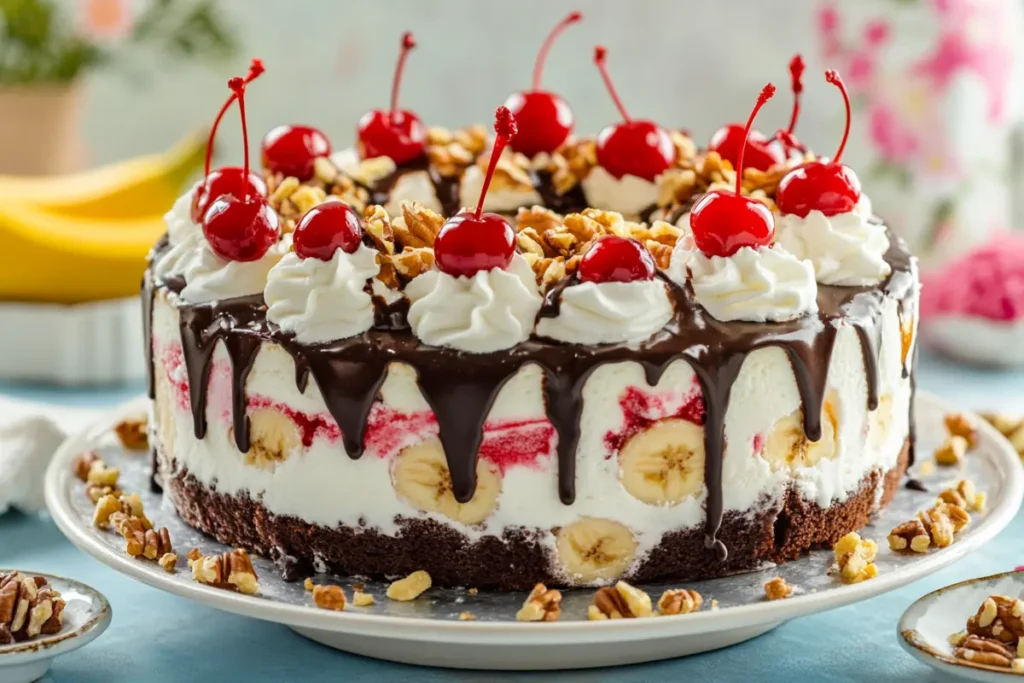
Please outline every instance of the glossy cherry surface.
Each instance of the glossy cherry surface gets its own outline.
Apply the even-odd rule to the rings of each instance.
[[[784,161],[784,157],[780,150],[770,145],[771,141],[758,131],[751,131],[744,150],[745,125],[738,123],[732,123],[719,128],[713,135],[708,146],[708,150],[716,152],[724,159],[729,161],[735,169],[739,163],[740,151],[744,151],[745,166],[756,168],[763,171],[778,163]]]
[[[508,267],[515,253],[515,234],[507,220],[498,214],[482,212],[483,204],[500,155],[507,144],[516,134],[517,128],[515,118],[507,107],[502,106],[497,108],[495,127],[496,137],[476,209],[472,211],[463,211],[446,221],[439,232],[434,243],[435,262],[441,271],[453,276],[472,276],[479,272]]]
[[[243,171],[241,167],[228,166],[211,172],[211,165],[215,139],[220,124],[227,111],[236,100],[236,96],[233,91],[219,110],[211,127],[207,144],[204,171],[204,180],[193,192],[191,211],[192,220],[196,223],[200,223],[213,201],[224,194],[233,194],[239,197],[245,190],[266,196],[266,185],[258,175],[250,173],[248,177],[248,188],[243,188]],[[247,75],[244,80],[247,85],[260,76],[266,70],[260,58],[253,58]]]
[[[350,206],[340,201],[328,201],[312,208],[303,215],[296,227],[293,236],[295,253],[302,258],[315,258],[325,261],[330,261],[338,249],[350,254],[355,252],[360,245],[363,234],[362,220]]]
[[[229,194],[220,196],[212,202],[203,219],[203,232],[213,252],[224,259],[235,261],[252,261],[260,259],[278,241],[280,234],[279,217],[262,195],[249,193],[248,183],[243,183],[240,196]],[[228,82],[237,99],[242,126],[244,161],[241,177],[249,177],[249,163],[248,140],[244,98],[246,83],[242,77],[235,77]]]
[[[821,211],[826,217],[853,211],[860,200],[861,190],[859,179],[851,169],[839,162],[849,137],[851,121],[851,110],[849,96],[837,71],[828,70],[825,79],[836,86],[842,94],[846,110],[846,122],[842,141],[833,159],[829,161],[813,161],[794,168],[781,179],[776,196],[776,202],[780,212],[805,217],[813,210]]]
[[[736,191],[715,190],[707,193],[691,208],[690,223],[696,245],[707,256],[729,257],[742,247],[758,247],[770,245],[774,234],[774,218],[770,210],[762,203],[754,199],[741,195],[741,181],[745,160],[746,145],[741,143],[740,154],[736,168]],[[749,132],[761,107],[774,95],[775,87],[769,83],[762,90],[746,124],[744,139]]]
[[[558,149],[572,134],[575,122],[573,112],[567,103],[557,94],[542,90],[541,85],[543,68],[552,45],[565,28],[583,19],[581,12],[573,12],[560,22],[548,35],[539,52],[534,66],[532,90],[513,93],[504,104],[516,118],[520,130],[510,144],[513,150],[532,158],[542,152],[551,153]]]
[[[611,235],[597,240],[586,252],[580,261],[577,272],[580,279],[585,282],[603,283],[610,282],[630,282],[653,279],[656,271],[656,264],[650,252],[638,240]]]
[[[280,173],[287,177],[292,176],[304,181],[311,179],[314,174],[314,163],[316,158],[330,155],[332,150],[330,142],[322,132],[315,128],[304,125],[282,125],[274,128],[266,134],[261,144],[261,155],[264,168],[275,173]]]
[[[261,177],[254,173],[249,172],[247,186],[243,188],[243,182],[245,178],[243,168],[236,166],[226,166],[215,170],[207,175],[204,182],[196,188],[193,194],[191,213],[194,222],[200,223],[215,199],[228,194],[238,196],[245,194],[266,196],[267,192],[266,184]]]
[[[411,32],[407,32],[402,35],[401,50],[393,79],[390,108],[386,110],[373,110],[367,113],[359,120],[357,128],[358,144],[363,159],[385,156],[390,158],[398,165],[408,162],[423,155],[425,150],[426,128],[414,112],[398,109],[398,98],[400,85],[408,54],[417,45]]]
[[[676,163],[678,152],[667,131],[652,121],[631,119],[620,99],[609,76],[606,65],[606,47],[596,46],[594,56],[594,61],[610,94],[624,121],[604,128],[597,138],[597,161],[609,174],[620,179],[626,175],[632,175],[651,182],[660,174]]]

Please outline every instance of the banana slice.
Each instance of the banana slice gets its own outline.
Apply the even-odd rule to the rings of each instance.
[[[617,522],[601,518],[585,517],[560,529],[557,533],[556,545],[559,557],[573,584],[585,584],[616,579],[623,575],[633,561],[637,545],[632,533],[627,527]]]
[[[884,445],[891,429],[893,414],[893,399],[890,392],[879,397],[879,403],[877,408],[868,415],[868,446],[876,451]]]
[[[623,486],[633,497],[652,505],[674,505],[688,497],[696,496],[703,490],[705,461],[703,427],[683,419],[665,419],[634,435],[624,445],[619,454],[620,475]]]
[[[811,467],[823,459],[834,459],[838,452],[837,436],[838,425],[835,395],[828,395],[822,409],[822,436],[816,443],[808,440],[803,428],[803,410],[798,409],[777,422],[768,436],[763,456],[770,464],[772,471],[783,469],[795,470],[799,468]]]
[[[473,498],[467,503],[459,503],[453,494],[450,474],[445,456],[439,440],[435,438],[406,448],[398,455],[393,471],[393,481],[398,494],[420,510],[439,513],[455,521],[469,525],[482,523],[496,507],[501,487],[500,475],[493,467],[484,461],[478,460],[476,471],[477,483]]]
[[[290,454],[301,447],[301,438],[297,427],[293,420],[280,411],[272,408],[259,408],[250,413],[250,449],[244,455],[246,464],[262,469],[273,470],[277,464],[286,460]],[[229,436],[233,439],[233,428],[229,428]]]

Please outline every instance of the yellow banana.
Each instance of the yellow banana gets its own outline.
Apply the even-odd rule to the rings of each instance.
[[[206,133],[197,132],[186,137],[166,152],[131,159],[74,174],[46,177],[0,176],[0,203],[13,202],[33,205],[52,213],[75,217],[132,218],[159,216],[168,210],[180,194],[185,183],[203,164],[206,146]]]
[[[0,202],[0,300],[76,303],[130,296],[138,292],[147,253],[166,228],[160,216],[116,219],[68,216],[27,205]]]

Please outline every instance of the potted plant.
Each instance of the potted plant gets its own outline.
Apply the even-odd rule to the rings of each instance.
[[[133,17],[131,0],[78,0],[70,4],[56,0],[0,0],[0,174],[57,174],[76,169],[82,156],[79,129],[83,77],[96,69],[125,67],[139,49],[154,49],[172,58],[197,60],[228,57],[235,47],[213,0],[149,0],[140,13]]]

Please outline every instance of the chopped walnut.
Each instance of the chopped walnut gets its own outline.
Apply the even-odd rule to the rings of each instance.
[[[699,610],[703,603],[703,598],[698,592],[687,589],[671,589],[665,591],[659,599],[657,603],[657,611],[661,614],[666,616],[688,614]]]
[[[971,480],[964,479],[957,482],[956,487],[943,490],[939,495],[939,500],[951,505],[955,505],[968,511],[977,512],[983,512],[985,508],[986,498],[984,492],[978,492],[975,485]]]
[[[543,583],[537,583],[529,594],[520,610],[516,613],[516,620],[521,621],[535,622],[540,621],[556,621],[560,615],[560,603],[563,597],[558,590],[549,590]]]
[[[357,607],[366,607],[375,604],[375,598],[371,595],[361,590],[356,589],[353,593],[353,605]]]
[[[243,549],[236,549],[217,555],[192,557],[193,553],[189,553],[193,579],[200,583],[226,589],[233,589],[245,594],[252,595],[259,591],[258,578],[247,552]]]
[[[764,588],[767,599],[771,601],[784,599],[790,596],[793,592],[793,587],[786,582],[784,578],[780,577],[775,577],[764,584]]]
[[[926,553],[931,545],[931,538],[926,528],[920,519],[912,519],[898,525],[892,529],[888,537],[889,548],[895,551],[910,551],[916,553]]]
[[[116,425],[114,429],[117,436],[120,442],[125,449],[139,451],[148,449],[147,422],[146,417],[136,417],[123,420]]]
[[[852,532],[838,540],[833,549],[841,580],[846,583],[854,583],[873,578],[878,574],[877,568],[873,561],[877,554],[877,545],[872,539],[862,539],[858,533]]]
[[[976,426],[973,419],[962,413],[950,413],[945,415],[944,419],[944,423],[948,432],[952,436],[958,436],[963,438],[967,443],[968,449],[974,448],[977,442],[978,435]]]
[[[0,574],[0,645],[21,642],[40,635],[50,635],[58,633],[62,629],[65,603],[58,591],[52,587],[43,576],[31,577],[16,571],[6,574]]]
[[[472,621],[477,619],[473,614],[468,611],[463,611],[459,613],[458,618],[461,621]]]
[[[483,126],[473,126],[465,129],[453,131],[438,127],[427,129],[426,152],[432,166],[444,177],[453,177],[459,175],[479,157],[487,146],[488,130]]]
[[[391,175],[397,170],[397,166],[391,158],[386,156],[380,156],[362,160],[350,174],[355,181],[365,186],[372,186],[381,180]]]
[[[97,459],[92,464],[88,472],[86,481],[89,485],[96,486],[108,486],[113,488],[117,486],[120,472],[119,468],[115,467],[108,467],[103,460]]]
[[[112,496],[116,499],[124,495],[122,490],[115,487],[107,486],[87,485],[85,491],[87,497],[95,504],[99,502],[99,500],[105,496]]]
[[[592,139],[581,139],[562,146],[552,156],[552,183],[557,194],[563,195],[579,185],[597,164],[596,142]]]
[[[521,231],[525,228],[532,228],[536,233],[540,234],[549,229],[556,229],[563,225],[564,220],[562,216],[542,206],[535,205],[530,208],[523,207],[519,209],[516,215],[514,223],[514,228],[517,233]]]
[[[962,464],[967,450],[968,443],[966,439],[960,436],[949,436],[949,438],[935,451],[934,456],[936,463],[942,466],[958,466]]]
[[[400,601],[410,601],[415,599],[432,586],[432,579],[426,571],[418,570],[404,578],[391,583],[388,588],[386,594],[389,599]]]
[[[122,512],[115,512],[110,517],[110,522],[116,530],[126,541],[126,553],[134,558],[143,557],[150,560],[155,560],[172,551],[172,546],[167,528],[154,529],[147,527],[142,518],[126,514]]]
[[[340,586],[334,585],[315,585],[312,592],[314,603],[318,608],[337,611],[344,611],[347,601],[344,591]]]
[[[416,201],[407,201],[402,203],[402,216],[392,221],[392,228],[397,242],[404,247],[432,247],[437,235],[444,223],[443,217]]]
[[[592,605],[588,610],[588,618],[601,619],[639,618],[652,616],[653,610],[651,599],[647,593],[623,581],[619,581],[612,587],[602,587],[595,592]],[[591,611],[596,613],[591,617]]]
[[[188,567],[192,568],[194,563],[202,557],[202,553],[199,549],[194,547],[186,555]]]
[[[152,529],[153,525],[145,515],[142,501],[137,494],[119,495],[108,494],[98,499],[94,512],[94,525],[101,528],[106,527],[115,513],[122,513],[128,517],[138,517],[144,530]]]
[[[966,625],[966,632],[971,635],[987,638],[992,638],[1008,644],[1017,644],[1024,643],[1024,601],[1000,595],[992,595],[984,601],[975,614],[968,619]]]
[[[102,463],[102,459],[95,451],[89,450],[78,454],[74,459],[72,464],[74,473],[77,478],[84,482],[88,481],[88,476],[94,463],[98,462]]]
[[[918,517],[930,536],[932,545],[938,548],[948,547],[955,540],[954,535],[970,523],[970,517],[968,513],[958,506],[940,503],[932,508],[918,513]]]
[[[157,564],[166,572],[173,573],[175,569],[178,560],[178,556],[172,552],[167,552],[160,557]]]
[[[371,238],[377,251],[383,254],[393,254],[395,250],[395,237],[392,227],[391,218],[381,205],[373,205],[366,208],[363,213],[364,223],[364,230]]]

